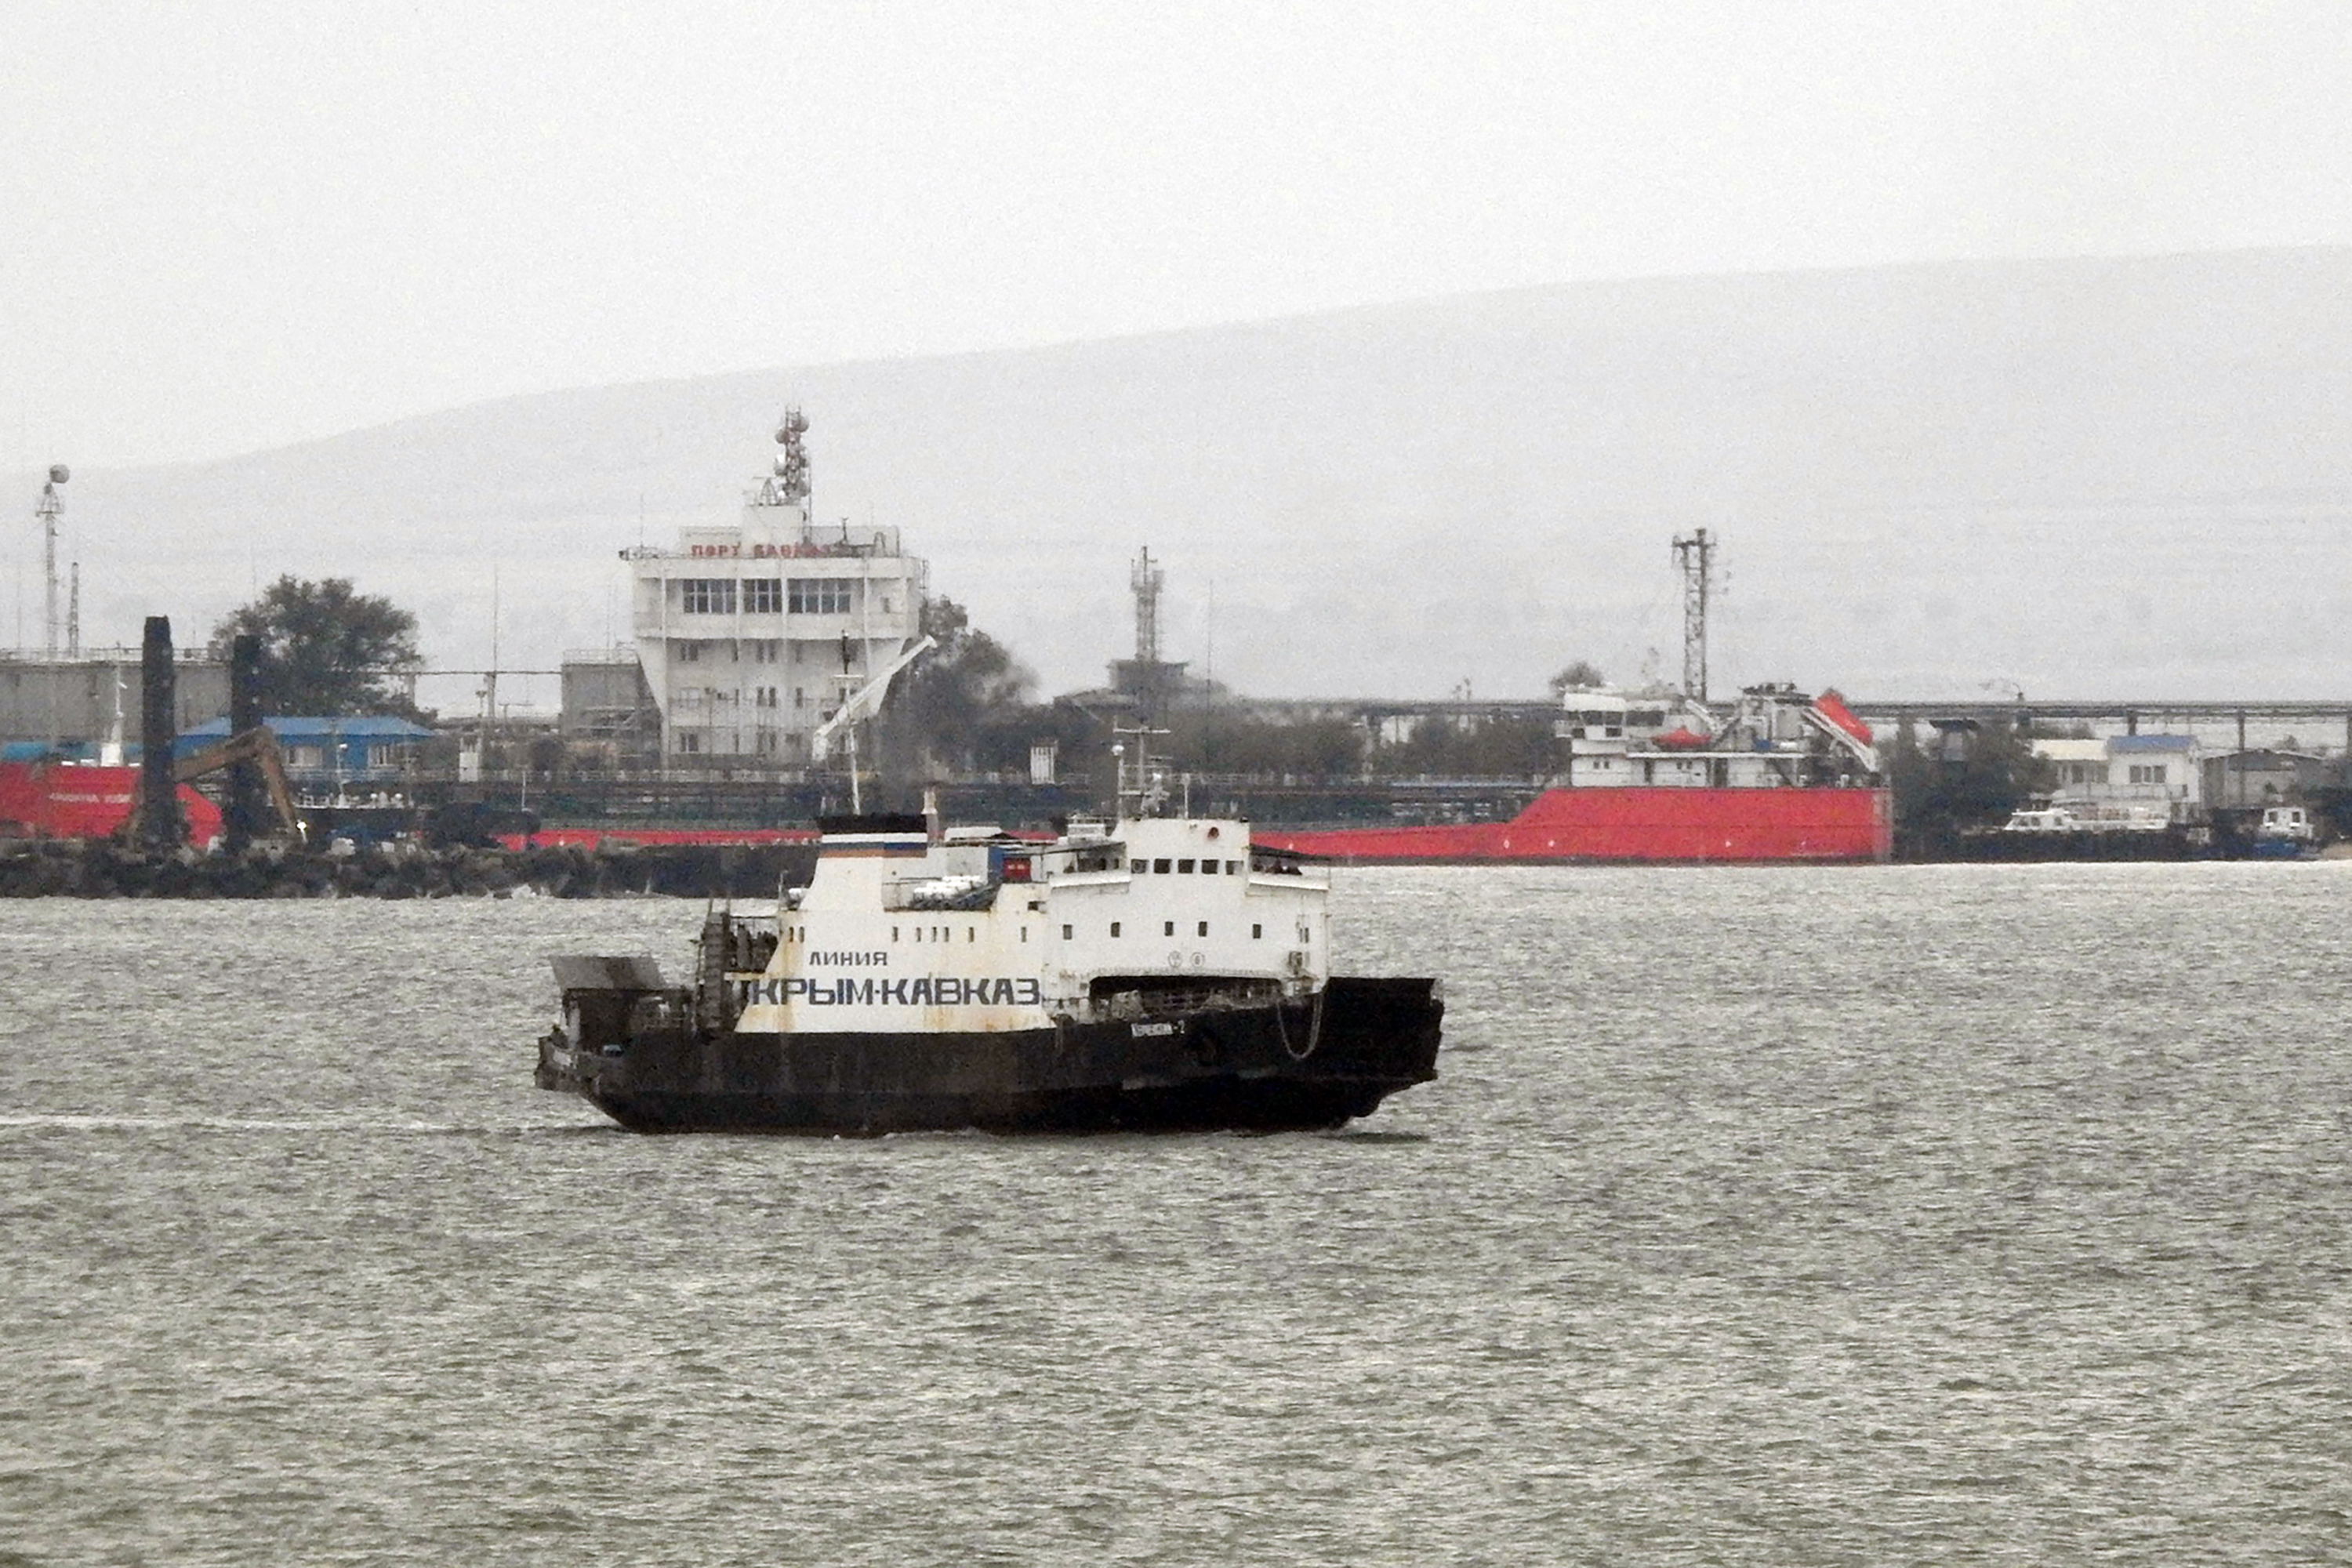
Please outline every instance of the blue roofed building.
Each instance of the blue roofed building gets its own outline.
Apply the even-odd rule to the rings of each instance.
[[[380,792],[404,784],[415,767],[417,746],[433,736],[433,731],[398,717],[379,715],[312,717],[270,715],[263,721],[278,740],[290,784],[299,793],[333,795],[360,790]],[[219,719],[181,732],[174,745],[175,754],[184,757],[226,740],[229,733],[228,720]]]
[[[2052,804],[2068,807],[2080,821],[2137,820],[2188,821],[2196,817],[2204,805],[2200,744],[2194,735],[2166,733],[2109,735],[2103,738],[2035,740],[2032,745],[2035,753],[2054,764],[2056,779]]]

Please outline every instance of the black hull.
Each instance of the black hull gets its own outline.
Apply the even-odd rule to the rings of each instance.
[[[753,1035],[655,1028],[598,1048],[551,1035],[541,1045],[541,1087],[580,1093],[631,1131],[879,1134],[912,1131],[975,1130],[1003,1132],[1276,1131],[1330,1128],[1371,1112],[1387,1095],[1434,1078],[1443,1005],[1430,979],[1332,979],[1320,1004],[1210,1010],[1165,1018],[1081,1024],[1003,1033]]]

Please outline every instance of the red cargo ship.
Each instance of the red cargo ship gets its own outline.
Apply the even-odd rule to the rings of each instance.
[[[1259,830],[1255,842],[1345,863],[1401,864],[1597,862],[1884,862],[1891,855],[1892,805],[1871,731],[1832,690],[1815,699],[1784,685],[1748,688],[1731,712],[1721,720],[1681,696],[1570,689],[1557,730],[1568,748],[1567,773],[1508,822],[1309,831]]]
[[[97,839],[115,835],[129,818],[140,787],[141,768],[134,766],[91,764],[44,760],[0,763],[0,837]],[[222,816],[217,805],[184,783],[176,788],[191,844],[204,848],[222,835]]]

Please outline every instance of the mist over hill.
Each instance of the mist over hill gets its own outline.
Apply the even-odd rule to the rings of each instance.
[[[76,473],[68,491],[68,543],[82,563],[85,643],[136,642],[142,615],[168,612],[185,643],[277,574],[346,575],[418,611],[433,664],[472,668],[488,661],[495,576],[502,665],[552,669],[562,651],[627,637],[623,548],[732,514],[767,465],[776,415],[789,402],[809,412],[817,516],[894,524],[931,564],[931,584],[1016,648],[1051,691],[1092,684],[1132,645],[1128,565],[1145,542],[1168,568],[1162,648],[1250,694],[1538,695],[1548,673],[1581,656],[1620,679],[1679,668],[1679,605],[1668,540],[1698,525],[1721,536],[1713,684],[1785,679],[1884,696],[2067,694],[2337,696],[2352,682],[2352,249],[2314,249],[2048,262],[1992,262],[1586,284],[1459,297],[1045,349],[764,372],[521,396],[215,463]],[[41,637],[35,474],[8,480],[26,510],[15,553],[23,643]],[[503,693],[551,706],[552,679]],[[452,685],[425,699],[464,707]]]

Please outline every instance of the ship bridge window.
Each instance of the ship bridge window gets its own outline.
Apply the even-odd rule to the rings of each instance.
[[[1163,875],[1171,873],[1171,860],[1162,857],[1153,859],[1152,865],[1154,873]]]
[[[1176,871],[1180,874],[1192,874],[1195,868],[1195,861],[1191,858],[1181,858],[1176,862]]]

